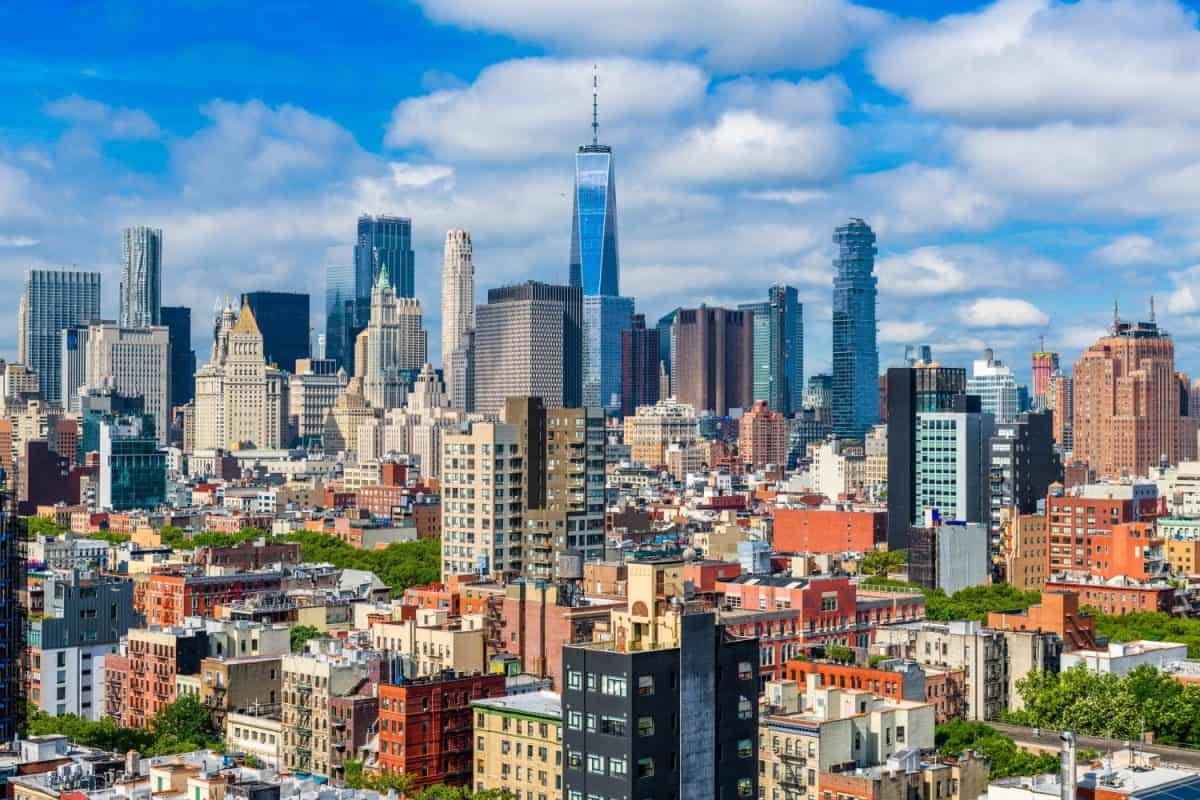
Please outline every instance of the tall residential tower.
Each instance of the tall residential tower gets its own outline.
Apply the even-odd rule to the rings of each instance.
[[[877,279],[873,272],[876,236],[866,222],[853,217],[847,224],[836,229],[833,239],[839,247],[839,255],[834,261],[835,271],[833,301],[833,387],[832,408],[835,434],[840,437],[861,438],[878,417],[878,356],[876,322]]]
[[[144,226],[137,226],[123,229],[123,264],[120,291],[120,325],[127,327],[144,327],[161,324],[162,230]]]
[[[472,241],[469,233],[462,230],[449,230],[446,235],[442,275],[441,354],[447,395],[455,396],[455,371],[451,368],[455,360],[455,353],[469,347],[470,334],[474,327],[474,294],[475,282]],[[462,381],[467,376],[460,374],[457,379]]]
[[[62,331],[100,318],[100,272],[44,270],[34,269],[26,273],[24,293],[20,309],[20,359],[37,375],[43,398],[51,403],[62,401],[61,382]]]

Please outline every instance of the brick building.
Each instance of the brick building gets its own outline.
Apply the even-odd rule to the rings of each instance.
[[[786,419],[783,413],[772,410],[766,401],[758,401],[740,418],[738,439],[739,455],[744,463],[756,468],[769,465],[786,466],[789,445]]]
[[[1047,499],[1047,512],[1049,531],[1047,576],[1069,570],[1090,570],[1092,562],[1092,537],[1097,534],[1110,534],[1114,525],[1153,519],[1163,513],[1163,502],[1153,484],[1132,484],[1109,486],[1102,484],[1082,487],[1076,493],[1061,495],[1051,494]]]
[[[215,617],[218,606],[225,605],[265,592],[278,592],[281,588],[281,574],[276,572],[254,572],[211,576],[196,572],[181,572],[155,573],[147,577],[143,594],[135,587],[135,607],[138,612],[144,614],[148,625],[169,626],[182,625],[188,616]]]
[[[1080,604],[1093,607],[1105,614],[1118,615],[1145,611],[1171,613],[1174,606],[1175,589],[1172,585],[1164,582],[1145,583],[1123,579],[1105,581],[1084,576],[1074,577],[1068,574],[1046,581],[1046,592],[1070,592],[1078,595]]]
[[[445,674],[433,678],[411,680],[401,685],[381,684],[379,688],[379,751],[375,769],[386,775],[408,774],[412,780],[411,791],[418,791],[432,785],[472,786],[474,769],[473,746],[474,735],[472,701],[503,696],[506,690],[506,678],[498,674],[465,676]]]
[[[123,727],[144,728],[159,711],[177,698],[176,676],[198,674],[203,657],[207,655],[208,639],[203,629],[179,629],[148,628],[129,630],[127,643],[128,669],[124,671],[115,659],[112,665],[123,685],[115,689],[114,698],[124,697],[124,704],[117,706],[106,698],[106,711]]]
[[[870,552],[887,542],[887,512],[832,509],[800,509],[776,508],[771,512],[774,520],[773,547],[776,552],[793,553],[819,553]]]
[[[242,542],[234,546],[226,547],[196,547],[193,563],[234,568],[241,570],[256,570],[271,564],[279,563],[292,565],[301,563],[300,544],[295,542],[264,543]]]
[[[1042,602],[1020,611],[989,613],[986,627],[1003,630],[1050,632],[1057,634],[1064,644],[1064,650],[1091,649],[1096,647],[1096,620],[1092,614],[1080,611],[1080,596],[1073,592],[1047,591],[1042,593]]]

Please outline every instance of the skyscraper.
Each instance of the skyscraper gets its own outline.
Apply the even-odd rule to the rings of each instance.
[[[1052,402],[1048,398],[1051,385],[1051,377],[1059,367],[1059,353],[1045,350],[1044,345],[1036,352],[1032,354],[1032,402],[1035,408],[1042,409]]]
[[[949,410],[919,411],[915,421],[914,506],[911,522],[914,526],[923,526],[927,509],[937,509],[942,520],[988,523],[990,519],[990,442],[994,429],[992,415],[981,411],[978,397],[968,394],[955,397]]]
[[[353,341],[365,323],[358,311],[360,304],[364,309],[369,306],[369,289],[365,301],[359,304],[357,295],[355,269],[353,265],[328,265],[326,270],[325,315],[325,357],[334,360],[349,373],[353,373]]]
[[[26,274],[20,321],[21,337],[20,347],[25,364],[37,374],[43,397],[50,402],[62,402],[61,377],[62,331],[100,317],[100,273],[62,270],[29,270]]]
[[[489,290],[487,303],[476,308],[474,385],[474,410],[479,413],[498,415],[503,411],[506,398],[516,396],[539,397],[547,407],[577,407],[581,405],[582,375],[582,296],[580,288],[529,281],[523,284]]]
[[[584,296],[619,296],[619,267],[615,173],[611,147],[598,143],[598,124],[594,78],[593,111],[593,139],[591,145],[579,146],[576,156],[575,182],[573,196],[572,229],[570,261],[570,285],[582,288]]]
[[[256,291],[242,294],[243,303],[251,308],[263,337],[264,354],[267,361],[288,372],[294,372],[296,360],[310,357],[309,295],[305,293],[266,291]]]
[[[1100,477],[1141,476],[1163,459],[1172,464],[1197,457],[1195,423],[1187,414],[1188,379],[1175,371],[1173,339],[1153,321],[1132,323],[1118,319],[1115,308],[1110,333],[1083,351],[1073,366],[1073,460],[1085,463]]]
[[[833,239],[839,247],[839,255],[834,261],[835,270],[832,319],[833,389],[832,405],[835,434],[840,437],[861,438],[878,416],[878,354],[876,332],[877,277],[873,274],[876,236],[866,222],[853,217],[847,224],[836,229]]]
[[[751,314],[715,307],[702,306],[695,309],[678,309],[672,331],[672,367],[671,380],[673,395],[681,402],[690,405],[699,412],[710,411],[724,417],[733,408],[749,408],[753,402]]]
[[[381,270],[371,295],[370,320],[360,339],[366,337],[366,363],[362,365],[359,373],[364,379],[364,397],[373,408],[384,409],[400,407],[407,393],[411,377],[425,364],[427,357],[427,337],[422,325],[422,313],[420,303],[416,298],[398,296],[391,285],[387,272]]]
[[[380,269],[387,269],[389,281],[396,291],[397,297],[415,297],[415,263],[412,245],[412,224],[410,219],[387,215],[363,215],[358,218],[357,241],[354,251],[356,299],[369,301],[371,290]]]
[[[162,307],[161,312],[162,324],[169,330],[170,368],[170,408],[184,405],[193,399],[195,386],[196,354],[191,345],[191,308],[181,307]]]
[[[168,436],[170,415],[169,398],[169,329],[163,326],[141,327],[125,327],[109,321],[95,323],[86,328],[86,336],[80,338],[84,348],[85,376],[84,386],[95,391],[110,390],[126,397],[142,398],[145,414],[151,417],[159,444],[165,444]]]
[[[675,309],[662,316],[655,325],[658,331],[659,351],[659,361],[662,369],[669,377],[672,371],[673,326],[675,318],[679,309]],[[673,387],[664,387],[668,394],[673,394]]]
[[[973,360],[972,376],[967,382],[967,393],[980,396],[982,412],[993,414],[996,424],[1013,422],[1021,410],[1020,405],[1018,387],[1011,368],[994,358],[993,351],[989,348],[984,351],[982,359]]]
[[[802,310],[796,289],[789,286],[777,285],[771,287],[766,302],[742,304],[738,309],[752,314],[753,358],[753,398],[755,402],[766,402],[773,410],[789,416],[801,408],[803,393],[803,335]]]
[[[620,408],[622,395],[622,333],[631,326],[634,305],[633,298],[600,295],[583,297],[582,378],[582,404],[587,407]]]
[[[455,360],[455,352],[468,347],[468,337],[474,326],[474,291],[475,287],[472,244],[470,234],[461,230],[452,230],[447,232],[445,241],[442,279],[441,354],[447,394],[453,397],[458,394],[454,386],[456,378],[452,366]],[[466,377],[460,371],[457,379],[462,381]]]
[[[654,406],[660,398],[659,333],[657,328],[646,328],[644,314],[634,314],[629,329],[622,332],[622,416],[632,416],[640,406]]]
[[[123,229],[123,265],[120,292],[120,325],[130,327],[142,327],[160,324],[162,252],[162,230],[144,226],[136,226]]]

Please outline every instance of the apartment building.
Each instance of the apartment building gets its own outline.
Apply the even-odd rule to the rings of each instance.
[[[217,607],[237,601],[256,594],[280,591],[282,575],[277,572],[252,572],[223,575],[206,575],[198,571],[178,571],[169,573],[155,573],[148,576],[144,595],[140,598],[135,595],[135,603],[140,599],[142,604],[136,609],[145,615],[148,625],[171,626],[183,625],[186,617],[215,617]]]
[[[400,656],[404,661],[404,677],[409,678],[436,676],[447,670],[460,674],[472,674],[484,672],[486,664],[484,619],[476,614],[452,618],[446,610],[428,609],[417,609],[414,619],[374,622],[370,628],[373,646],[393,657]]]
[[[239,751],[253,756],[266,767],[278,770],[280,763],[280,750],[282,738],[282,723],[278,712],[267,711],[262,713],[257,709],[249,709],[242,712],[232,712],[227,715],[224,729],[226,743],[231,751]]]
[[[106,696],[106,708],[108,715],[125,727],[144,728],[163,707],[177,699],[176,676],[196,674],[208,650],[208,638],[203,628],[162,627],[152,626],[144,629],[133,629],[128,632],[126,651],[128,659],[128,671],[124,675],[114,674],[108,677],[122,679],[123,687],[113,696]],[[105,672],[119,673],[116,663],[110,666],[106,659]]]
[[[284,655],[281,660],[282,744],[280,756],[283,768],[296,772],[304,772],[331,778],[338,763],[331,746],[331,727],[330,705],[333,698],[351,694],[367,678],[368,669],[362,653],[342,653],[331,639],[328,650],[312,653]]]
[[[530,693],[477,700],[472,703],[475,716],[475,768],[472,786],[476,791],[507,790],[517,797],[529,800],[555,800],[563,796],[562,779],[562,722],[561,697],[554,692],[541,691]]]

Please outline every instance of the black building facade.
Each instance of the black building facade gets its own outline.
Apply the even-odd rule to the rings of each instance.
[[[697,797],[752,798],[758,795],[757,727],[758,723],[758,640],[731,638],[710,613],[684,615],[681,619],[681,647],[622,652],[610,644],[566,645],[563,650],[564,796],[567,800],[585,800],[590,797],[656,798],[663,800]]]
[[[296,360],[310,357],[309,295],[305,293],[258,291],[243,294],[243,303],[248,305],[253,313],[263,337],[264,354],[268,363],[274,363],[281,369],[294,373]]]
[[[161,310],[161,323],[168,328],[169,352],[169,408],[184,405],[194,399],[196,363],[196,354],[191,345],[191,309],[187,307],[171,307],[163,306]]]
[[[903,549],[909,545],[909,531],[915,511],[916,422],[918,413],[953,410],[954,398],[966,392],[966,369],[935,366],[891,367],[886,374],[888,465],[888,550]]]

